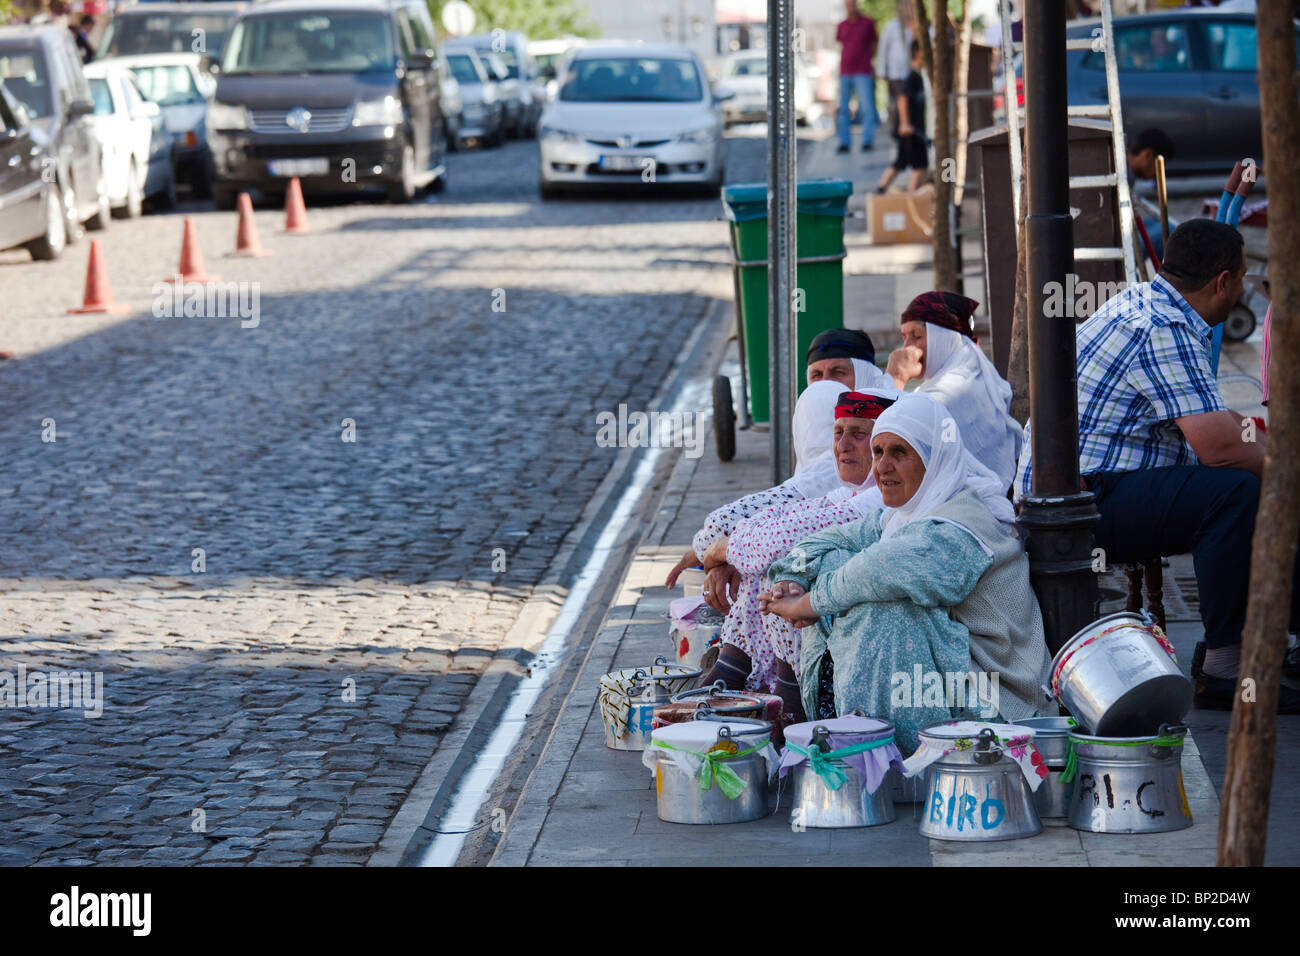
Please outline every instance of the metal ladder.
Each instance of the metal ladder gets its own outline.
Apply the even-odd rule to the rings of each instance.
[[[1074,261],[1123,261],[1126,284],[1136,284],[1138,276],[1134,242],[1133,209],[1127,174],[1127,155],[1122,120],[1117,62],[1114,49],[1113,13],[1111,0],[1101,0],[1101,35],[1066,39],[1066,50],[1095,50],[1099,40],[1105,63],[1107,104],[1068,106],[1069,117],[1109,119],[1110,125],[1115,173],[1090,176],[1070,176],[1070,188],[1112,188],[1116,189],[1121,242],[1119,247],[1075,247]],[[1021,51],[1022,44],[1012,40],[1010,0],[1000,0],[1004,89],[1011,161],[1013,211],[1016,223],[1020,221],[1020,198],[1023,169],[1020,107],[1016,106],[1013,62],[1014,54]]]

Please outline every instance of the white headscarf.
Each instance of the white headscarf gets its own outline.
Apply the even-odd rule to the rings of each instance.
[[[893,379],[873,363],[860,359],[851,359],[855,373],[855,391],[877,394],[871,390],[886,389],[896,392]]]
[[[996,475],[1005,490],[1013,480],[1020,451],[1021,427],[1009,413],[1012,391],[979,346],[969,337],[932,323],[926,323],[925,378],[916,392],[930,395],[943,403],[960,426],[962,439],[971,454]]]
[[[890,538],[911,522],[931,518],[936,510],[967,487],[975,491],[996,519],[1006,525],[1014,524],[1014,511],[1000,479],[970,454],[963,443],[964,436],[948,408],[933,398],[919,393],[912,393],[904,396],[884,412],[876,422],[875,433],[891,433],[904,439],[919,454],[926,469],[921,484],[911,499],[900,508],[885,508],[881,539]],[[966,528],[988,553],[992,553],[987,543]]]
[[[833,453],[834,410],[839,395],[847,388],[838,381],[825,380],[811,383],[797,399],[792,419],[792,435],[796,457],[795,475],[786,481],[807,500],[821,497],[841,486]]]
[[[843,481],[839,476],[833,448],[834,438],[835,407],[840,395],[850,390],[838,381],[824,380],[810,384],[797,400],[792,421],[792,431],[797,463],[795,475],[788,480],[804,498],[810,500],[834,493],[836,501],[867,489],[873,491],[877,508],[883,506],[871,474],[862,485],[856,485]],[[884,386],[852,389],[879,398],[895,401],[903,394],[890,383]]]

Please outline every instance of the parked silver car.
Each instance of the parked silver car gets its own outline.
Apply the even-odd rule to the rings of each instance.
[[[449,123],[454,123],[454,132],[458,145],[465,140],[474,139],[487,146],[498,146],[503,142],[505,134],[504,112],[497,81],[490,76],[487,68],[478,54],[472,47],[463,46],[444,49],[443,53],[451,78],[455,81],[460,101],[458,114],[454,118],[449,114]]]
[[[490,34],[478,34],[449,40],[445,49],[449,52],[453,49],[471,47],[485,60],[491,71],[497,72],[498,91],[503,107],[507,135],[513,137],[528,137],[534,135],[543,107],[542,99],[537,90],[538,70],[528,48],[527,37],[516,31],[495,31]]]
[[[713,95],[702,62],[689,50],[681,47],[620,44],[591,46],[574,51],[561,78],[558,96],[544,111],[539,130],[540,194],[547,199],[565,187],[599,183],[692,183],[716,191],[724,178],[724,139],[720,105],[726,97]]]

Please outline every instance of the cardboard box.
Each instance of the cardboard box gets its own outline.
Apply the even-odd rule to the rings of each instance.
[[[867,194],[867,213],[872,245],[930,243],[933,237],[934,193],[932,188],[925,188],[915,193],[893,192],[882,195]]]

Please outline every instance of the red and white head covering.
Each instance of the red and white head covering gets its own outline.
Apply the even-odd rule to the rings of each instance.
[[[833,451],[833,429],[843,407],[849,417],[875,418],[902,393],[892,387],[845,391],[841,383],[833,381],[819,381],[809,385],[796,402],[792,428],[797,462],[795,475],[788,481],[805,499],[820,498],[838,489],[847,488],[856,491],[863,486],[849,485],[840,479]]]

